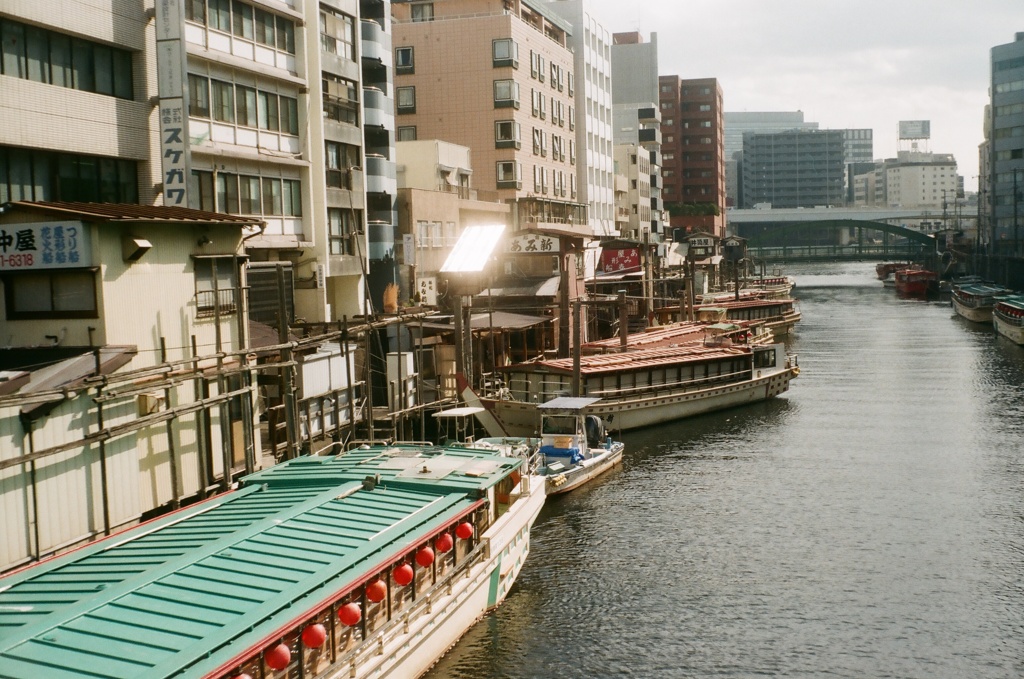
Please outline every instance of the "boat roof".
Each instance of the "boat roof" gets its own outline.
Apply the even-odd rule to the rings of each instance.
[[[11,678],[69,679],[85,675],[113,679],[208,676],[302,621],[312,609],[366,583],[410,549],[483,504],[486,489],[508,476],[522,461],[478,449],[419,446],[376,446],[357,449],[336,457],[303,457],[246,477],[240,489],[208,500],[0,579],[0,675]]]
[[[474,415],[485,410],[483,407],[466,406],[446,410],[435,413],[431,416],[440,419],[466,417]]]
[[[1008,294],[1012,291],[1008,289],[1000,286],[980,284],[957,285],[956,290],[960,293],[983,297]]]
[[[1000,297],[997,301],[997,304],[1024,311],[1024,295],[1017,294],[1015,295],[1008,295]]]
[[[600,398],[590,397],[557,397],[548,401],[538,405],[538,409],[545,410],[575,410],[580,411],[601,400]]]
[[[640,371],[686,363],[710,361],[751,354],[751,348],[744,346],[722,347],[711,347],[700,344],[683,344],[685,345],[660,347],[625,352],[580,356],[580,374],[586,376],[610,373]],[[564,358],[529,362],[498,368],[505,372],[545,372],[571,374],[573,370],[573,358]]]

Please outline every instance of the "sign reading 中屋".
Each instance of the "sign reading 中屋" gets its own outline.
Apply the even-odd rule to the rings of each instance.
[[[55,269],[93,266],[88,228],[84,223],[75,221],[0,225],[0,271]]]

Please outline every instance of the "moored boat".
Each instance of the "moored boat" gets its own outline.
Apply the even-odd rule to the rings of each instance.
[[[615,441],[606,434],[603,422],[596,416],[586,414],[586,410],[601,399],[560,397],[539,405],[541,438],[539,471],[546,479],[548,495],[564,493],[576,488],[608,471],[621,462],[624,446],[623,442]]]
[[[894,275],[895,272],[903,269],[910,268],[912,265],[908,263],[894,262],[881,262],[876,265],[876,274],[878,279],[884,281],[888,278]]]
[[[898,295],[906,297],[924,297],[937,288],[938,276],[936,272],[924,269],[912,268],[907,268],[895,271],[895,287]]]
[[[998,286],[977,283],[960,285],[953,288],[951,294],[951,302],[955,312],[969,321],[980,323],[991,323],[993,316],[993,310],[998,297],[1012,294],[1011,290]]]
[[[302,457],[245,478],[240,488],[0,579],[0,674],[6,677],[94,676],[155,679],[166,677],[226,679],[230,677],[419,677],[480,617],[505,598],[529,551],[531,527],[544,503],[544,479],[525,472],[523,460],[482,450],[421,445],[363,446],[335,457]]]
[[[1009,339],[1015,343],[1024,346],[1024,295],[1008,295],[997,300],[992,312],[992,321],[997,333]]]
[[[784,344],[760,346],[681,346],[579,357],[581,396],[601,398],[587,410],[617,431],[634,429],[771,398],[788,390],[789,383],[799,372],[796,357],[786,354]],[[538,404],[572,392],[574,362],[571,358],[531,362],[500,368],[505,382],[500,389],[480,396],[478,403],[487,408],[488,420],[501,427],[494,435],[530,436],[536,432],[540,423]]]

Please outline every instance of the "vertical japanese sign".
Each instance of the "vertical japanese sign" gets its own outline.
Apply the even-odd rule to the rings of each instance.
[[[188,207],[188,184],[190,176],[190,163],[187,109],[186,74],[186,54],[184,32],[183,0],[156,0],[156,26],[157,66],[159,101],[161,166],[164,206]]]

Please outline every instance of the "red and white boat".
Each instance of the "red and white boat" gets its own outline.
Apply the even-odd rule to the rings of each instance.
[[[938,276],[936,272],[925,269],[912,268],[895,271],[896,290],[898,295],[906,297],[924,297],[937,288]]]
[[[997,333],[1009,339],[1015,343],[1024,346],[1024,295],[1012,295],[998,299],[992,311],[992,321]]]

